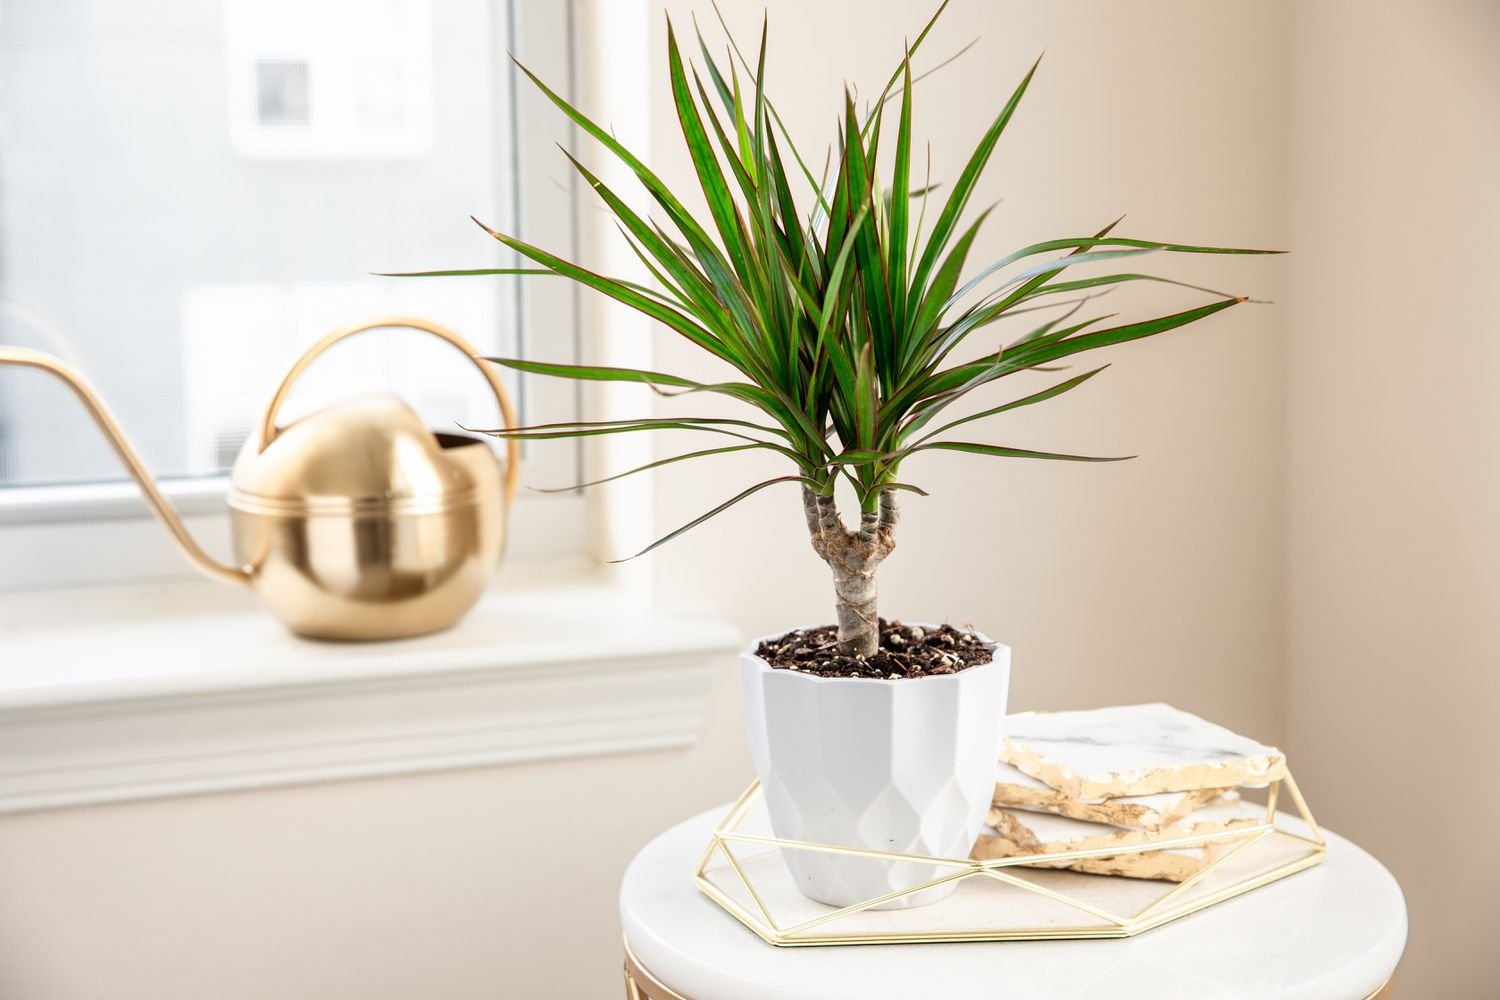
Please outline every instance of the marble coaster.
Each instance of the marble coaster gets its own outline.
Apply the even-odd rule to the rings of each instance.
[[[1157,833],[1119,828],[1045,813],[1030,813],[998,807],[991,810],[987,821],[994,832],[981,835],[971,855],[980,860],[1120,846],[1134,846],[1172,838],[1221,832],[1239,827],[1252,827],[1265,821],[1265,807],[1242,801],[1235,791],[1225,792],[1218,801],[1197,811],[1185,821]],[[1236,837],[1194,846],[1043,863],[1028,867],[1064,868],[1087,873],[1181,882],[1189,879],[1239,841]]]
[[[1012,765],[1000,762],[997,767],[993,805],[1030,811],[1047,812],[1079,820],[1153,832],[1180,821],[1197,809],[1221,796],[1224,790],[1216,788],[1113,798],[1073,799],[1042,781],[1032,777]]]
[[[1285,760],[1282,752],[1166,704],[1150,704],[1050,713],[1025,713],[1007,717],[1001,759],[1074,800],[1124,797],[1246,785],[1258,788],[1285,776]]]

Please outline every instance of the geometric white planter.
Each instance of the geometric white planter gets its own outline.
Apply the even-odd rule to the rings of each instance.
[[[870,850],[945,858],[967,858],[991,803],[1008,693],[1011,649],[979,635],[994,647],[993,662],[947,675],[909,679],[826,678],[772,667],[751,651],[741,655],[741,676],[749,748],[777,838]],[[783,856],[804,895],[840,908],[928,881],[953,869],[805,850],[783,849]],[[892,908],[917,906],[943,899],[958,886],[952,882],[885,904]]]

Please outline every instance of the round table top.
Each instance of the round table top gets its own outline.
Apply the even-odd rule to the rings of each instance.
[[[1328,849],[1323,864],[1135,937],[1127,939],[777,948],[763,942],[695,888],[692,874],[723,808],[694,817],[658,836],[637,855],[624,876],[620,912],[626,939],[641,965],[667,986],[693,1000],[876,1000],[918,997],[1023,1000],[1177,1000],[1365,1000],[1391,977],[1404,950],[1407,928],[1404,899],[1397,882],[1379,862],[1351,842],[1324,830]],[[1282,817],[1287,830],[1306,832],[1300,821]]]

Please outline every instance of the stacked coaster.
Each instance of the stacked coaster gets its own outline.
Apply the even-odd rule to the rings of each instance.
[[[1285,776],[1285,760],[1281,752],[1170,706],[1160,703],[1090,710],[1016,715],[1009,717],[988,829],[976,845],[973,856],[979,860],[1146,844],[1255,826],[1265,821],[1266,808],[1242,800],[1237,788],[1264,786]],[[1231,837],[1193,846],[1039,863],[1038,867],[1069,868],[1084,872],[1180,882],[1190,878],[1235,844]]]

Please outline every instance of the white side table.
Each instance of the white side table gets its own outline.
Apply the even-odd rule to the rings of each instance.
[[[1329,851],[1322,865],[1131,939],[926,945],[775,948],[764,943],[696,890],[691,874],[723,809],[700,815],[661,834],[638,854],[626,872],[621,891],[621,914],[626,943],[627,997],[651,1000],[927,1000],[1338,1000],[1383,997],[1405,947],[1407,922],[1402,891],[1386,869],[1358,846],[1324,829]],[[1287,820],[1287,828],[1301,831],[1299,822]]]

